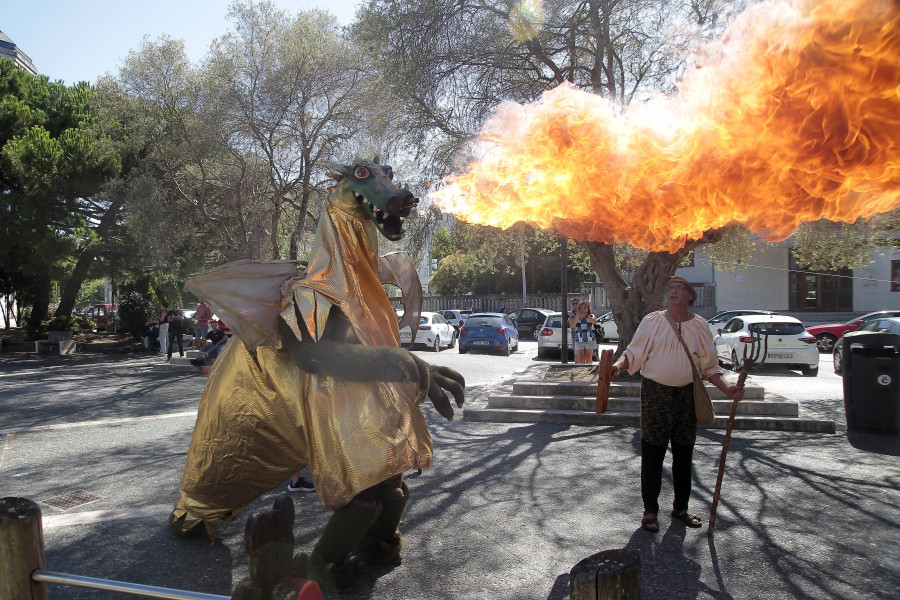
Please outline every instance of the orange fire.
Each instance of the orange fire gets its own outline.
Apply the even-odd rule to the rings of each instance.
[[[526,105],[505,102],[484,126],[478,141],[482,159],[468,166],[464,174],[444,180],[432,194],[438,206],[471,223],[506,227],[524,219],[543,227],[554,225],[561,234],[574,239],[603,242],[624,241],[648,250],[675,251],[707,230],[739,222],[769,241],[785,240],[804,222],[826,219],[850,222],[882,213],[900,205],[900,4],[892,0],[828,0],[797,5],[768,3],[748,9],[735,21],[722,41],[705,48],[706,63],[684,77],[678,97],[655,97],[622,113],[603,98],[565,84],[545,93],[540,102]]]

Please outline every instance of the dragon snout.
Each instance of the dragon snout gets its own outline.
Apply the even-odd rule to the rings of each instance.
[[[393,216],[399,216],[404,218],[408,217],[412,210],[418,203],[419,199],[415,197],[412,193],[405,189],[399,190],[397,194],[393,195],[388,199],[386,209],[387,214]]]

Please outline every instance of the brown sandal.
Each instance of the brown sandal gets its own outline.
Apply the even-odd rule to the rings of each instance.
[[[702,526],[702,521],[698,516],[693,514],[686,511],[683,513],[679,513],[673,510],[671,514],[672,518],[678,520],[682,522],[688,527],[694,528],[698,528]]]
[[[641,527],[646,531],[653,533],[657,533],[659,530],[659,522],[657,516],[650,517],[644,516],[641,520]]]

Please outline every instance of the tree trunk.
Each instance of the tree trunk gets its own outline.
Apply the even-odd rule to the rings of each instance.
[[[619,333],[619,339],[615,357],[619,357],[631,341],[643,317],[651,312],[665,308],[664,288],[666,280],[675,273],[683,259],[698,246],[717,241],[721,236],[720,230],[706,232],[700,240],[689,240],[681,249],[674,253],[660,252],[650,252],[644,261],[633,273],[630,284],[624,280],[615,267],[615,258],[612,245],[603,243],[588,241],[583,242],[593,267],[605,289]]]
[[[60,302],[55,312],[55,316],[64,316],[72,313],[76,303],[78,295],[85,279],[93,263],[97,256],[97,247],[93,244],[89,244],[82,252],[78,258],[74,269],[61,294]]]
[[[65,285],[55,316],[63,316],[71,314],[84,281],[87,276],[94,261],[99,254],[101,241],[88,243],[80,255],[71,276]],[[125,203],[124,196],[118,196],[109,206],[98,224],[96,232],[100,240],[106,237],[117,223],[120,212]]]
[[[35,267],[35,297],[29,322],[37,326],[43,321],[49,318],[50,295],[51,289],[50,266],[41,260]]]

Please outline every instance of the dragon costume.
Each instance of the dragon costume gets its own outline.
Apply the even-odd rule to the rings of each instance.
[[[170,521],[176,533],[185,534],[203,525],[211,537],[220,523],[226,524],[260,495],[281,484],[291,475],[308,464],[321,502],[334,512],[312,553],[297,557],[298,575],[313,578],[330,589],[352,586],[361,559],[377,563],[399,563],[400,541],[398,526],[410,492],[402,480],[402,472],[429,466],[434,446],[419,405],[427,396],[443,416],[452,420],[453,409],[444,390],[448,390],[462,407],[465,382],[455,370],[429,365],[399,345],[399,328],[408,324],[415,335],[422,292],[410,259],[404,252],[378,257],[378,234],[395,241],[403,237],[403,221],[418,201],[406,187],[394,186],[392,169],[376,160],[357,159],[352,165],[322,163],[336,181],[320,219],[310,260],[303,271],[292,261],[241,261],[193,277],[185,287],[204,299],[228,323],[235,337],[215,361],[201,400],[178,499]],[[407,292],[405,318],[399,323],[381,282],[397,283]]]

